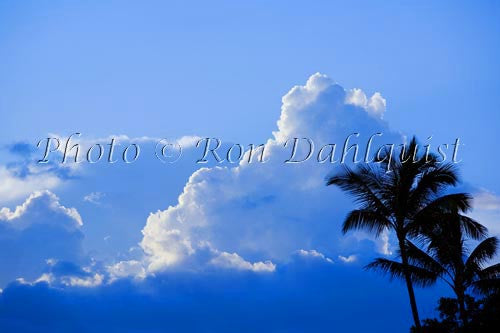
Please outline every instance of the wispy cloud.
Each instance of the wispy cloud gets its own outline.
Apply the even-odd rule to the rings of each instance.
[[[83,200],[90,203],[97,205],[100,205],[101,203],[101,199],[105,197],[105,194],[101,192],[92,192],[85,196],[84,196]]]

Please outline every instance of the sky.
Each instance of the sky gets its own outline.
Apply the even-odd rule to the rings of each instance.
[[[435,150],[438,144],[460,142],[459,166],[462,181],[458,189],[473,193],[475,201],[471,215],[485,224],[493,235],[500,235],[500,178],[495,176],[498,164],[499,120],[496,90],[500,83],[500,5],[493,1],[402,1],[309,1],[243,2],[221,1],[84,1],[0,1],[0,290],[0,326],[4,331],[97,332],[226,332],[322,332],[330,330],[360,332],[402,332],[412,324],[405,285],[362,269],[373,257],[394,255],[394,235],[384,234],[378,240],[364,233],[340,234],[342,220],[355,203],[338,189],[325,187],[325,177],[336,170],[339,164],[317,163],[284,164],[290,153],[282,142],[297,136],[311,138],[317,151],[326,143],[342,144],[349,133],[360,132],[357,142],[363,147],[372,133],[384,133],[378,143],[401,142],[414,135]],[[132,163],[60,163],[65,140],[77,131],[81,136],[72,138],[84,155],[92,145],[118,139],[118,158],[129,143],[141,146],[140,158]],[[196,163],[203,155],[197,140],[207,137],[221,139],[223,155],[233,145],[266,144],[268,163]],[[451,292],[441,284],[416,291],[422,318],[435,316],[436,299]],[[182,156],[174,163],[162,163],[155,154],[161,137],[182,145]],[[62,147],[41,165],[46,137],[59,138]]]

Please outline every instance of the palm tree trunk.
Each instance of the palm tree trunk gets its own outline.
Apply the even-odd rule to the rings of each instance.
[[[422,331],[421,325],[418,312],[414,291],[411,279],[409,272],[406,268],[408,265],[408,260],[406,252],[405,244],[404,240],[400,240],[399,243],[400,250],[402,262],[404,269],[405,280],[407,287],[413,317],[416,330],[417,333],[421,333]]]
[[[465,296],[463,292],[461,291],[457,293],[457,295],[459,306],[459,310],[460,318],[462,322],[463,326],[463,330],[464,332],[468,332],[468,318],[466,309],[465,304]]]

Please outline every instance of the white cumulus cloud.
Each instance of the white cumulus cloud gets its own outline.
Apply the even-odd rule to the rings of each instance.
[[[326,257],[323,253],[319,252],[316,250],[308,250],[300,249],[300,250],[296,252],[301,256],[305,257],[318,258],[319,258],[326,261],[330,263],[333,263],[333,260],[330,258]]]
[[[232,268],[240,270],[248,270],[256,272],[273,272],[276,267],[272,262],[268,261],[263,262],[261,261],[253,263],[247,261],[240,256],[236,253],[221,252],[221,253],[210,261],[210,263],[216,266],[224,268]]]
[[[350,263],[355,262],[357,258],[356,255],[350,255],[346,257],[346,256],[339,255],[338,258],[345,263]]]
[[[81,228],[83,224],[81,216],[76,209],[63,206],[56,195],[49,191],[38,191],[30,195],[24,202],[13,209],[6,207],[0,209],[0,253],[2,253],[2,265],[0,269],[0,285],[7,283],[21,277],[32,280],[39,276],[48,263],[58,259],[78,262],[83,256],[82,242],[83,238]]]
[[[0,203],[10,202],[24,197],[35,191],[50,189],[54,189],[62,183],[62,181],[59,177],[52,173],[41,173],[40,168],[30,168],[31,173],[23,177],[20,177],[13,172],[14,170],[9,169],[4,166],[0,165],[0,179],[2,180],[0,183]]]
[[[345,196],[332,188],[326,188],[324,178],[335,167],[327,163],[321,164],[313,162],[291,165],[282,163],[291,152],[282,146],[288,139],[306,137],[319,144],[336,143],[337,155],[342,148],[345,138],[355,130],[360,132],[366,139],[376,132],[384,132],[384,140],[401,139],[399,135],[393,134],[381,119],[386,103],[378,92],[369,98],[360,90],[347,91],[325,75],[317,73],[311,76],[303,86],[294,86],[282,99],[281,115],[277,123],[278,129],[266,143],[266,163],[248,163],[244,160],[234,167],[221,166],[199,169],[192,174],[179,197],[177,204],[151,214],[142,232],[143,238],[140,244],[144,252],[148,271],[157,271],[188,263],[193,264],[193,259],[209,243],[213,250],[221,254],[216,258],[210,257],[211,262],[256,270],[257,267],[272,267],[258,263],[284,259],[298,249],[311,247],[332,248],[346,209]],[[257,263],[251,264],[246,257],[258,258]],[[316,154],[319,147],[315,147]]]
[[[49,225],[53,224],[67,228],[68,230],[72,230],[83,225],[82,219],[76,208],[68,208],[60,204],[59,199],[56,195],[47,190],[44,191],[37,191],[33,193],[20,205],[13,210],[7,207],[0,208],[0,222],[8,223],[12,227],[18,229],[25,229],[33,224],[40,224]]]

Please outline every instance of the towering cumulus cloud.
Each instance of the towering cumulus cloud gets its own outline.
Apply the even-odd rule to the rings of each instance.
[[[345,198],[333,189],[326,189],[324,179],[339,163],[317,163],[314,156],[308,163],[292,164],[282,163],[290,156],[290,149],[285,149],[283,145],[288,139],[308,137],[315,142],[336,143],[337,154],[341,153],[343,143],[348,135],[357,131],[365,141],[373,133],[382,132],[385,142],[402,141],[398,135],[391,134],[385,122],[381,120],[386,103],[378,92],[368,98],[361,89],[346,90],[324,75],[318,73],[311,76],[305,85],[293,87],[283,98],[280,118],[277,123],[278,128],[266,144],[265,163],[250,162],[244,159],[235,167],[220,166],[200,169],[193,173],[180,196],[176,205],[150,215],[142,232],[144,236],[140,244],[146,254],[147,271],[152,272],[184,266],[196,268],[208,265],[248,270],[273,271],[275,261],[284,260],[299,249],[327,252],[342,251],[344,245],[339,237],[338,230],[345,213]],[[355,151],[350,151],[350,160]]]

